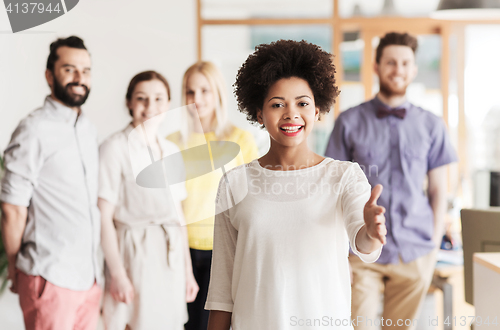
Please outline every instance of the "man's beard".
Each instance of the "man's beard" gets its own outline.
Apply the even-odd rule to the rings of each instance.
[[[391,84],[386,84],[381,78],[379,81],[379,87],[380,93],[387,97],[402,96],[406,95],[406,90],[408,86],[409,85],[406,85],[401,88],[393,88],[389,85]]]
[[[54,75],[54,93],[55,97],[68,107],[78,107],[84,104],[91,90],[85,85],[77,83],[69,83],[65,86],[62,86]],[[73,86],[82,86],[86,91],[84,95],[73,95],[69,93],[69,88]]]

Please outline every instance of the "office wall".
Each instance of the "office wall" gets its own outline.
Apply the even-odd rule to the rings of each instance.
[[[154,69],[165,75],[171,84],[172,94],[172,107],[180,106],[180,84],[184,70],[196,60],[196,14],[195,1],[153,0],[134,1],[130,0],[82,0],[75,8],[66,14],[52,21],[24,32],[12,34],[6,11],[0,5],[0,151],[4,149],[8,143],[10,136],[20,120],[42,103],[49,90],[44,77],[45,65],[49,50],[49,44],[58,37],[64,37],[75,34],[83,38],[91,54],[93,64],[92,91],[83,109],[93,123],[97,126],[100,140],[123,127],[130,120],[123,101],[127,85],[133,75],[143,70]]]

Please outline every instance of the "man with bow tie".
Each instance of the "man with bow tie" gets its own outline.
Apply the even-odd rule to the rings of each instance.
[[[337,119],[326,150],[326,155],[335,159],[357,162],[363,168],[372,187],[382,183],[384,189],[378,203],[386,208],[387,242],[378,261],[372,264],[364,263],[352,254],[349,258],[353,273],[352,294],[352,319],[361,321],[354,323],[356,330],[373,329],[377,319],[384,329],[392,328],[413,329],[416,324],[413,320],[418,319],[421,305],[431,281],[436,260],[436,253],[442,239],[447,205],[447,174],[446,165],[456,161],[457,157],[449,139],[443,120],[432,113],[410,103],[406,97],[406,90],[417,74],[415,59],[417,39],[411,35],[391,32],[382,37],[376,51],[374,70],[379,78],[379,91],[373,99],[343,112]],[[381,290],[384,295],[383,312],[380,317],[380,294]],[[427,177],[427,194],[424,193],[424,182]]]

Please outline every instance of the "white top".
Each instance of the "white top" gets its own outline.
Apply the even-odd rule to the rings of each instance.
[[[354,253],[366,262],[375,262],[379,256],[381,249],[367,255],[359,253],[354,243],[357,232],[364,224],[363,209],[370,196],[370,185],[358,164],[327,158],[315,166],[291,171],[276,171],[262,168],[257,160],[229,171],[221,180],[216,202],[217,208],[215,219],[213,259],[211,279],[206,309],[232,312],[232,326],[234,330],[253,330],[310,329],[312,325],[328,328],[341,327],[352,329],[350,322],[351,295],[348,264],[349,240]]]
[[[153,224],[178,224],[179,218],[176,212],[175,203],[184,200],[187,195],[184,182],[172,185],[168,188],[147,188],[139,186],[136,182],[136,172],[152,163],[146,141],[141,139],[142,134],[133,135],[134,129],[130,123],[125,129],[112,135],[103,142],[100,147],[99,174],[99,185],[98,196],[115,205],[114,220],[131,227],[141,226]],[[163,138],[155,136],[162,150],[151,149],[155,162],[166,156],[181,152],[175,144]],[[157,180],[166,180],[163,176]]]

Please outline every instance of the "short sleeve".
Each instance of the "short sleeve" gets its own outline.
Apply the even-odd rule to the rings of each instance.
[[[233,305],[232,292],[232,278],[235,254],[238,232],[231,223],[229,214],[228,205],[231,205],[230,198],[225,181],[225,177],[222,177],[219,186],[216,199],[216,212],[214,226],[214,237],[212,261],[210,281],[208,295],[205,309],[232,312]]]
[[[122,168],[121,161],[124,156],[120,154],[124,151],[113,137],[102,143],[99,149],[99,182],[98,197],[107,201],[114,205],[118,203],[122,177]]]
[[[457,156],[455,151],[452,145],[443,120],[438,119],[433,131],[432,136],[431,146],[428,155],[428,169],[429,171],[435,168],[452,163],[457,161]]]
[[[341,199],[342,209],[345,227],[349,238],[351,250],[365,262],[371,263],[376,261],[379,257],[381,253],[381,248],[369,254],[366,254],[359,252],[356,246],[356,236],[364,224],[363,210],[366,203],[369,200],[371,191],[371,187],[364,173],[357,163],[353,163],[348,169],[344,175],[346,175],[346,181]]]
[[[337,160],[346,161],[351,161],[352,159],[349,151],[350,149],[346,142],[345,138],[346,132],[346,126],[344,120],[344,116],[341,114],[335,121],[334,127],[329,139],[325,153],[325,156],[330,157]]]
[[[36,128],[30,126],[24,121],[19,124],[14,132],[10,142],[4,153],[5,174],[2,180],[1,189],[0,200],[9,204],[28,207],[35,188],[37,184],[39,173],[44,163],[43,153],[40,139],[36,135]]]

